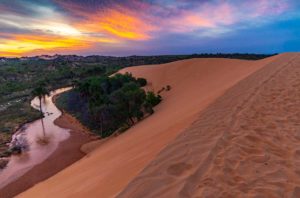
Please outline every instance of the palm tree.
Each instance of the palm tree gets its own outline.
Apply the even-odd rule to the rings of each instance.
[[[40,105],[39,108],[40,106],[40,111],[43,116],[42,105],[42,99],[44,99],[46,95],[49,96],[49,92],[46,88],[45,86],[41,85],[37,87],[32,91],[32,95],[35,97],[38,97]]]

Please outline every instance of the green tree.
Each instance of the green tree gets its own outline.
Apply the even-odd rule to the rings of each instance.
[[[134,119],[140,119],[142,114],[141,109],[143,102],[144,104],[145,96],[146,96],[144,90],[140,89],[140,88],[136,83],[132,82],[125,84],[122,88],[112,93],[110,97],[112,103],[116,106],[120,113],[124,115],[123,117],[126,118],[126,123],[130,126],[131,126],[135,123]]]

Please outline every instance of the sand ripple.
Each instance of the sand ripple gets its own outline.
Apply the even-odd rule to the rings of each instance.
[[[143,172],[131,182],[118,197],[139,197],[300,197],[300,60],[300,56],[296,54],[284,54],[275,62],[271,63],[234,86],[201,114],[198,119],[173,142],[158,155]]]

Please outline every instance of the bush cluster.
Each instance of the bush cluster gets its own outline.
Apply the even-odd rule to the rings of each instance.
[[[140,78],[136,79],[131,74],[128,73],[124,74],[117,74],[111,77],[93,77],[77,83],[75,86],[80,95],[88,104],[88,110],[90,119],[94,122],[101,136],[106,137],[110,135],[119,128],[128,128],[133,125],[138,121],[142,119],[145,115],[153,113],[153,107],[161,101],[161,97],[151,92],[146,93],[141,87],[146,85],[147,83],[146,79]]]

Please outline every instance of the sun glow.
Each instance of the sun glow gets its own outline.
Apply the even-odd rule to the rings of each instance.
[[[5,54],[11,56],[21,56],[25,53],[34,51],[38,50],[42,51],[52,49],[57,49],[74,47],[82,49],[88,47],[87,43],[82,43],[80,40],[72,38],[51,37],[41,36],[29,36],[17,35],[12,39],[8,40],[0,41],[0,53],[1,55]]]
[[[51,33],[56,35],[69,36],[80,36],[81,34],[81,32],[75,28],[69,25],[60,23],[56,23],[52,22],[54,23],[45,24],[33,25],[32,27],[33,29],[42,30],[40,31]]]

